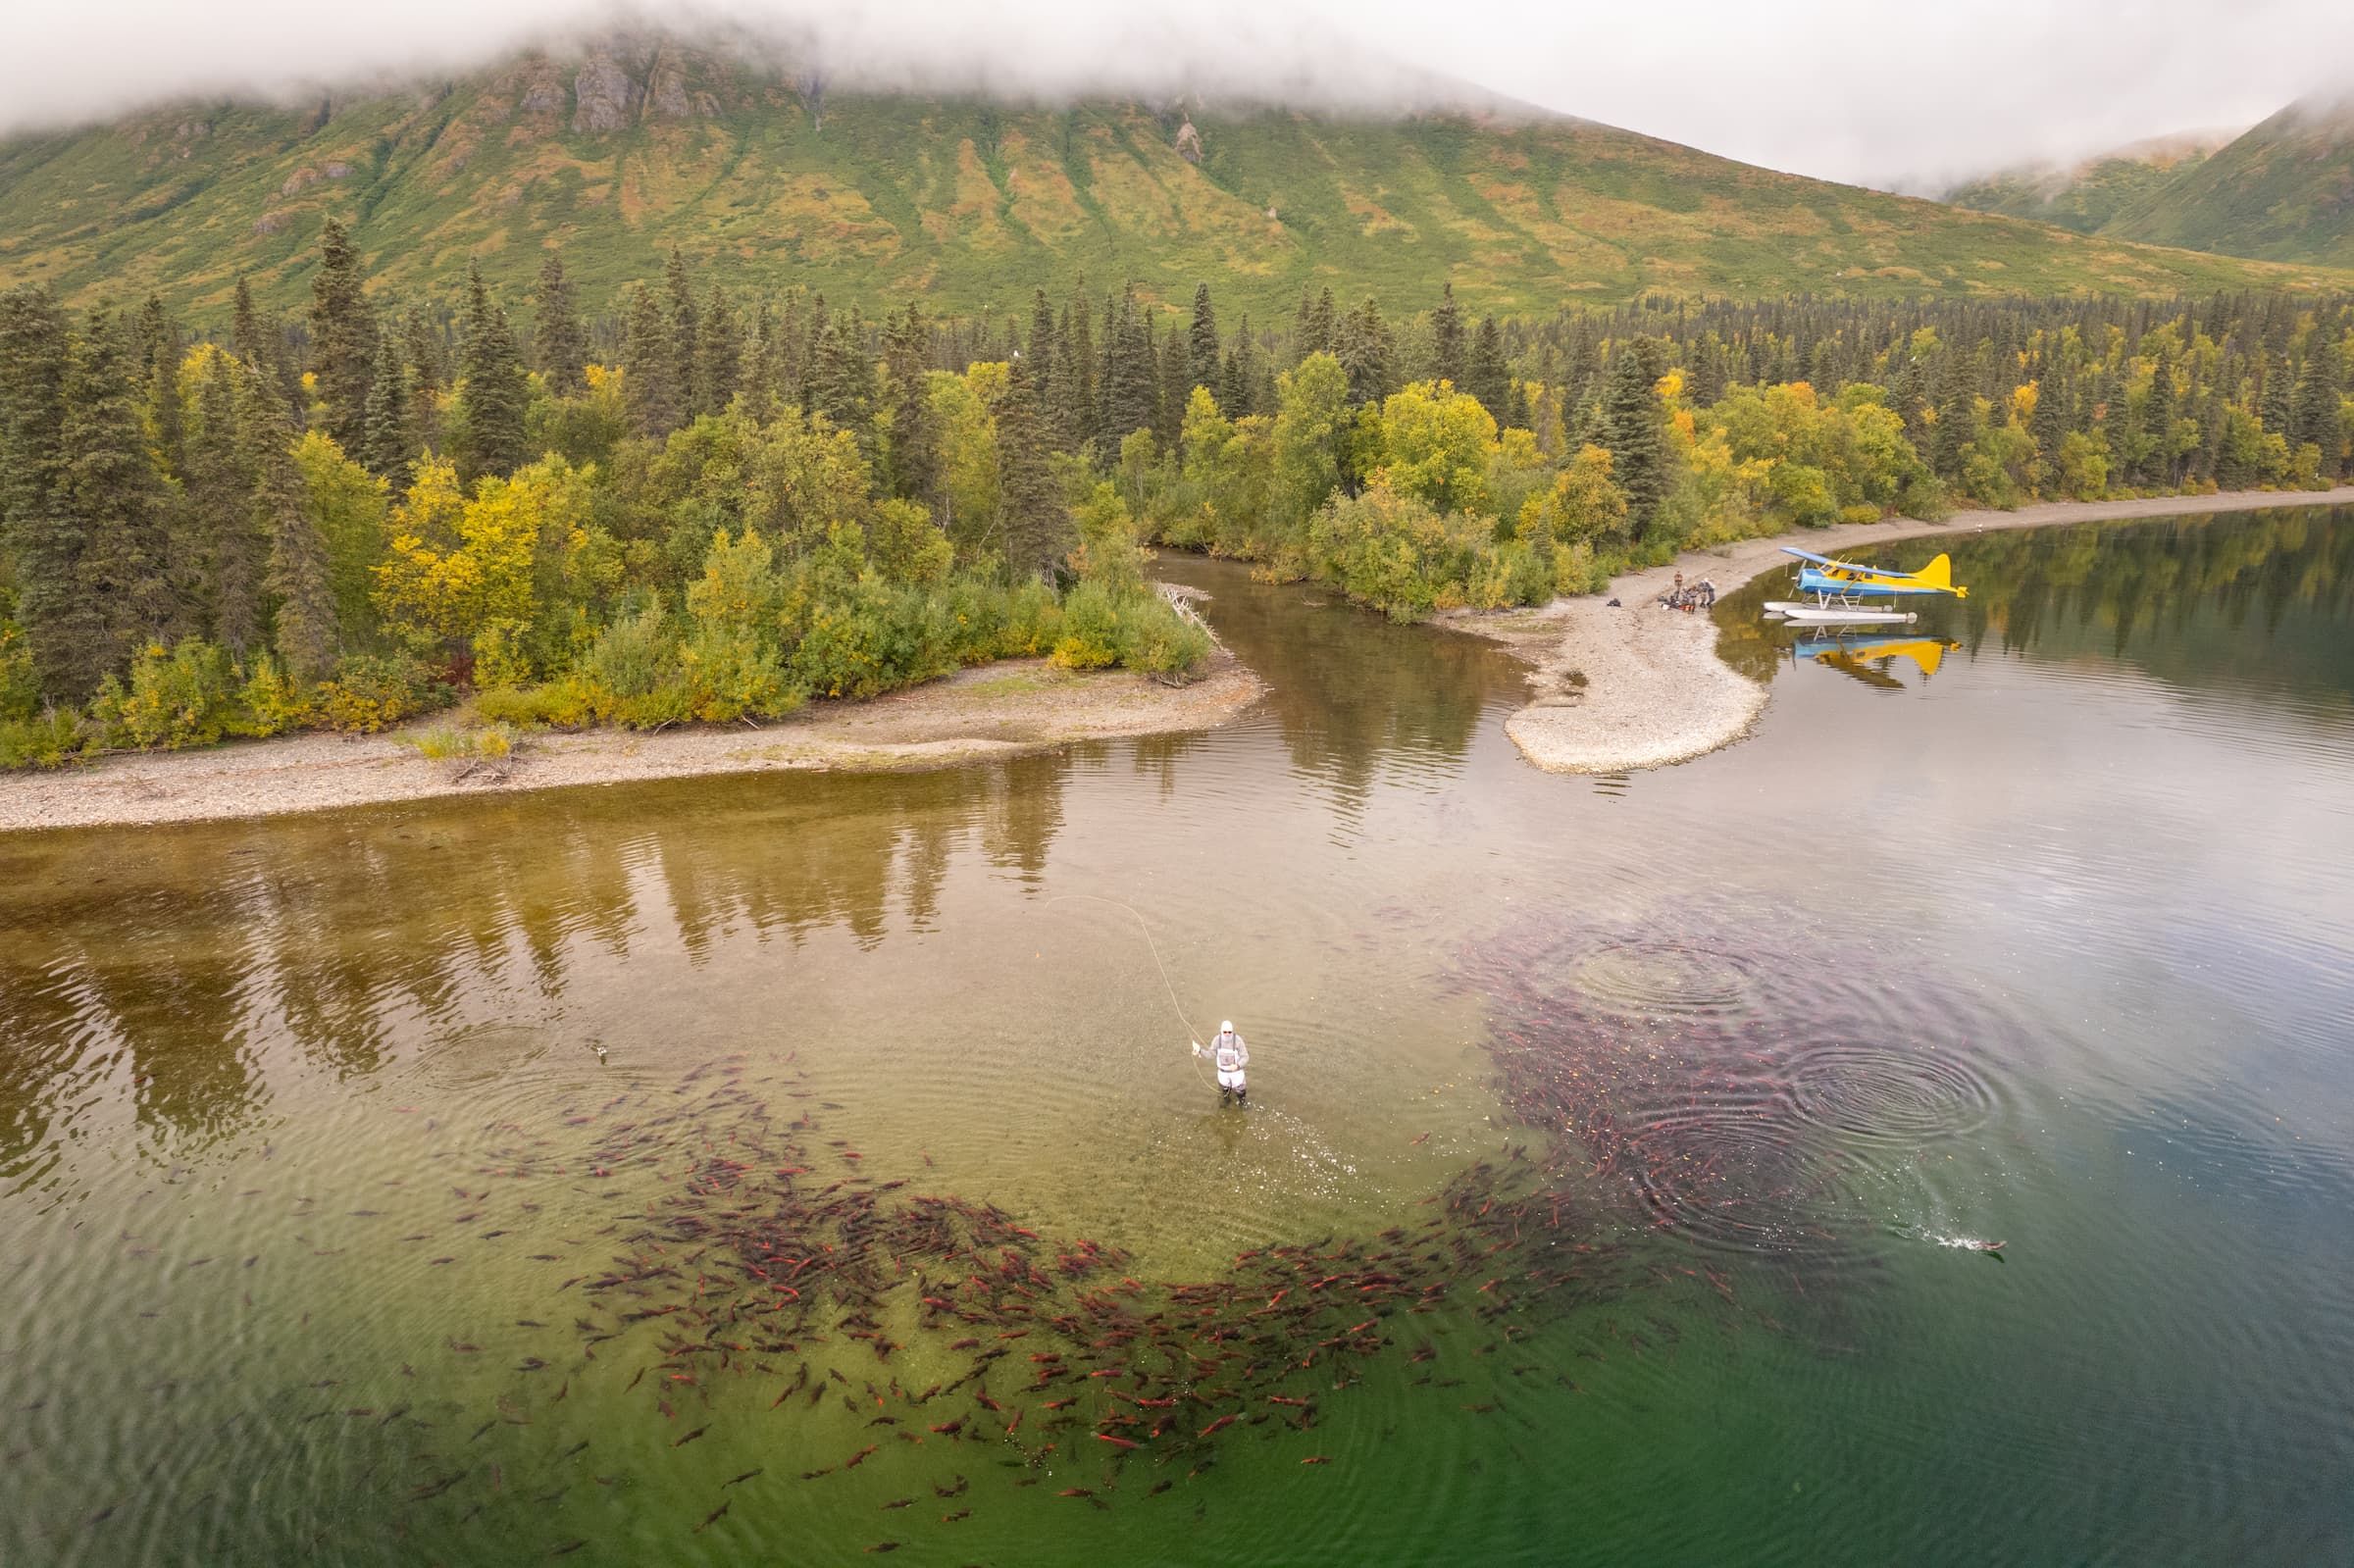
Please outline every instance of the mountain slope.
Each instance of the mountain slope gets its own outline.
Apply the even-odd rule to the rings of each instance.
[[[2121,211],[2104,231],[2116,237],[2298,263],[2354,266],[2354,99],[2300,101],[2247,131],[2199,165]]]
[[[281,308],[303,300],[324,217],[349,220],[381,290],[450,292],[471,257],[512,293],[556,243],[592,307],[679,246],[708,278],[771,287],[796,282],[872,307],[915,295],[942,311],[1021,308],[1031,287],[1135,279],[1148,295],[1179,302],[1208,278],[1228,309],[1288,310],[1305,285],[1420,309],[1448,278],[1473,310],[1544,313],[1568,300],[1709,294],[2124,291],[2344,284],[2345,277],[2133,246],[1754,168],[1581,120],[1465,113],[1382,121],[1266,110],[1094,104],[1062,111],[949,98],[833,94],[789,72],[672,42],[612,40],[566,57],[535,54],[426,90],[355,92],[301,111],[222,104],[0,143],[0,285],[46,280],[74,299],[158,292],[204,320],[222,316],[239,274]]]
[[[2226,130],[2206,130],[2149,139],[2068,165],[2029,165],[1999,171],[1949,189],[1939,199],[1965,208],[2052,224],[2085,234],[2098,232],[2121,211],[2144,199],[2201,163],[2238,133]]]

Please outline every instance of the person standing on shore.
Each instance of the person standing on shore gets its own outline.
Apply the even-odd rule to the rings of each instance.
[[[1192,1042],[1195,1056],[1209,1055],[1215,1068],[1222,1107],[1231,1101],[1247,1108],[1248,1091],[1246,1071],[1250,1059],[1246,1041],[1236,1033],[1231,1020],[1221,1021],[1220,1030],[1207,1051],[1199,1041]]]

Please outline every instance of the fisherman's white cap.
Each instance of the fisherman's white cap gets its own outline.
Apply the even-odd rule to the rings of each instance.
[[[1220,1028],[1220,1033],[1233,1033],[1234,1026],[1231,1020],[1222,1020]]]

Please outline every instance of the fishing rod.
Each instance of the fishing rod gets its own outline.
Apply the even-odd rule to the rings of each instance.
[[[1151,953],[1173,1010],[1187,1029],[1190,1043],[1199,1044],[1199,1032],[1184,1012],[1180,1004],[1167,969],[1146,919],[1134,906],[1116,898],[1091,894],[1063,894],[1046,900],[1049,905],[1066,901],[1083,900],[1108,904],[1126,910],[1136,920]],[[1202,1078],[1199,1052],[1189,1052],[1189,1059],[1198,1078]],[[1207,1086],[1208,1080],[1203,1077],[1203,1082]]]

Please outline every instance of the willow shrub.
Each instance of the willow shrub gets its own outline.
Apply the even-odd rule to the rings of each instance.
[[[865,698],[939,678],[954,670],[961,662],[948,609],[939,599],[917,588],[896,587],[872,575],[861,579],[844,599],[820,602],[810,608],[808,624],[791,657],[793,674],[813,695]]]
[[[1006,658],[1050,656],[1071,669],[1123,665],[1170,681],[1197,670],[1211,649],[1208,634],[1147,587],[1117,590],[1083,582],[1062,601],[1042,582],[1008,585],[967,576],[929,587],[896,582],[870,572],[788,615],[673,617],[656,603],[604,629],[566,675],[536,686],[478,692],[474,712],[486,723],[568,729],[603,724],[642,730],[689,722],[719,723],[781,717],[813,696],[861,700],[935,680],[959,668]]]
[[[314,697],[293,681],[276,660],[265,654],[258,656],[239,693],[239,713],[231,728],[233,733],[254,737],[267,737],[304,727],[316,718]]]
[[[1140,584],[1125,589],[1099,582],[1082,582],[1063,599],[1061,632],[1050,652],[1051,662],[1061,668],[1079,670],[1122,667],[1175,682],[1193,673],[1209,654],[1212,645],[1206,632],[1154,591]]]
[[[0,720],[0,770],[44,769],[60,767],[79,756],[90,738],[80,719],[70,711],[53,709],[29,718]]]
[[[1334,497],[1310,521],[1307,556],[1312,575],[1338,584],[1351,599],[1378,608],[1397,621],[1420,620],[1435,610],[1541,601],[1550,595],[1554,581],[1549,557],[1541,560],[1516,543],[1498,544],[1493,521],[1483,516],[1438,512],[1429,502],[1377,481],[1356,497]]]
[[[1118,661],[1124,666],[1171,683],[1189,679],[1208,657],[1212,646],[1207,631],[1153,593],[1143,614],[1132,616],[1124,625]]]
[[[317,686],[310,703],[317,722],[337,732],[371,733],[449,704],[455,694],[417,659],[404,654],[377,655],[346,656],[333,679]]]
[[[0,615],[0,723],[32,720],[42,707],[40,683],[28,640],[15,621]]]
[[[186,637],[168,650],[158,644],[148,644],[128,668],[128,680],[110,673],[91,705],[91,720],[107,746],[173,749],[217,743],[228,733],[234,715],[239,683],[226,650],[199,639]]]
[[[969,666],[989,663],[1001,658],[1038,657],[1049,654],[1061,634],[1063,608],[1050,588],[1041,582],[1028,582],[1011,587],[967,577],[949,583],[943,600],[951,645],[958,663]]]

